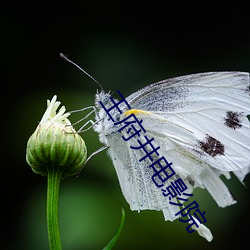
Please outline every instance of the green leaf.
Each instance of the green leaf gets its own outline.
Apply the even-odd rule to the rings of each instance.
[[[125,219],[125,212],[123,208],[122,209],[122,216],[119,227],[118,228],[115,234],[111,240],[103,249],[104,250],[111,250],[115,244],[118,239],[123,227]]]

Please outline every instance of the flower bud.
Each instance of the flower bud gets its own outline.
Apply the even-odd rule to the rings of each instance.
[[[47,100],[47,109],[44,114],[41,121],[34,132],[29,139],[27,144],[26,159],[27,162],[35,173],[47,176],[48,172],[51,168],[59,168],[55,170],[62,171],[62,177],[65,177],[77,174],[86,160],[87,156],[87,150],[84,142],[80,135],[76,133],[70,122],[67,118],[71,113],[65,113],[66,110],[64,106],[56,113],[56,112],[61,102],[56,101],[57,96],[54,96],[51,101]]]

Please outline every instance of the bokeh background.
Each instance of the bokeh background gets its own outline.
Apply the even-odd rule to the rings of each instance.
[[[1,167],[1,212],[1,249],[47,250],[48,246],[46,226],[46,178],[33,173],[25,161],[26,142],[35,129],[46,107],[46,100],[56,94],[68,111],[92,105],[97,86],[93,81],[74,67],[61,59],[58,53],[63,52],[68,55],[102,84],[105,90],[119,90],[126,96],[148,84],[171,77],[198,72],[228,70],[250,71],[249,16],[247,6],[234,2],[219,7],[218,1],[213,1],[191,4],[150,1],[139,2],[131,1],[63,1],[44,1],[38,2],[13,1],[1,4],[1,99],[2,162]],[[210,244],[195,233],[189,234],[185,229],[186,225],[180,222],[165,222],[161,212],[153,211],[132,212],[122,195],[114,169],[106,153],[102,152],[90,160],[79,177],[72,177],[62,180],[60,194],[60,226],[63,250],[102,249],[112,237],[120,221],[122,206],[126,213],[125,224],[121,235],[114,249],[227,249],[235,245],[239,249],[248,249],[249,229],[249,198],[250,176],[246,178],[244,187],[233,175],[232,180],[224,180],[237,201],[236,205],[223,209],[218,207],[208,193],[204,190],[196,190],[194,196],[201,208],[206,211],[207,224],[215,238]],[[91,131],[82,134],[90,153],[101,147],[96,134]],[[77,121],[82,114],[75,114],[70,120]]]

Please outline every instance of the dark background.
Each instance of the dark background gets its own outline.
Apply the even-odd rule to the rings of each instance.
[[[219,6],[216,1],[188,4],[164,2],[107,1],[76,2],[44,1],[33,3],[21,1],[1,5],[1,82],[2,92],[1,105],[2,109],[1,131],[3,136],[2,145],[2,203],[1,243],[4,249],[48,249],[45,208],[46,202],[46,178],[33,173],[25,161],[26,142],[35,129],[46,107],[46,100],[56,94],[68,111],[92,105],[97,86],[93,81],[58,56],[60,52],[70,55],[72,59],[98,80],[106,90],[119,90],[126,96],[145,85],[170,77],[199,72],[229,70],[249,71],[250,65],[249,20],[248,7],[234,2]],[[173,223],[165,222],[161,212],[153,211],[132,212],[122,196],[114,168],[104,151],[89,161],[79,178],[71,177],[62,181],[60,196],[60,225],[63,249],[77,250],[84,249],[101,249],[112,237],[120,221],[121,207],[125,208],[126,216],[124,229],[114,249],[215,249],[228,248],[234,245],[241,249],[246,249],[249,235],[249,189],[240,184],[235,177],[225,181],[237,201],[236,205],[223,209],[218,207],[205,190],[196,190],[194,194],[201,208],[206,211],[207,224],[215,238],[210,244],[195,233],[189,235],[185,229],[185,225],[177,221]],[[101,146],[94,132],[87,132],[82,135],[87,145],[89,154]],[[245,182],[250,187],[250,179],[248,175]],[[70,120],[75,121],[80,118],[75,115]]]

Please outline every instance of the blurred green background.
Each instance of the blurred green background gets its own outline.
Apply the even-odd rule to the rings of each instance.
[[[34,174],[25,161],[26,142],[35,129],[46,107],[46,100],[56,94],[68,111],[92,105],[97,86],[93,81],[58,56],[60,52],[70,55],[72,59],[102,83],[105,90],[119,91],[126,96],[148,84],[171,77],[198,72],[226,70],[250,71],[249,20],[247,10],[244,6],[235,4],[220,7],[214,2],[200,6],[188,4],[184,6],[178,2],[176,6],[169,3],[123,1],[97,2],[54,1],[30,2],[19,1],[1,4],[1,33],[2,131],[3,136],[2,145],[2,218],[1,249],[47,250],[48,246],[46,226],[46,178]],[[236,205],[223,209],[218,207],[205,190],[195,190],[194,198],[206,213],[207,224],[214,236],[214,240],[209,243],[195,233],[189,234],[185,229],[186,225],[180,222],[165,222],[161,212],[153,211],[132,212],[122,195],[114,169],[106,153],[102,152],[89,161],[79,177],[70,177],[62,181],[60,195],[60,225],[63,250],[100,249],[111,239],[119,223],[121,215],[121,206],[125,209],[126,215],[125,224],[121,235],[114,249],[226,249],[236,244],[239,249],[248,249],[249,225],[249,197],[250,177],[245,178],[246,188],[234,178],[225,181],[237,201]],[[90,131],[82,134],[87,146],[89,154],[101,146],[95,133]],[[71,121],[79,120],[79,114],[72,116]]]

